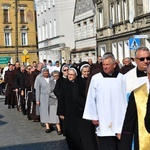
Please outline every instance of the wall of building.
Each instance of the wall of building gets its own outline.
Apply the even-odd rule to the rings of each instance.
[[[36,52],[37,47],[35,23],[34,0],[26,1],[20,0],[18,3],[18,57],[20,62],[23,63],[22,60],[22,55],[23,57],[22,51],[25,49],[29,50],[28,51],[29,59],[29,63],[32,63],[33,59],[37,61],[38,59],[37,54],[37,50]],[[0,39],[1,37],[0,44],[0,56],[11,56],[12,62],[13,64],[16,60],[15,49],[16,44],[16,40],[15,30],[16,32],[15,23],[15,3],[11,3],[13,2],[9,0],[3,0],[1,1],[0,12],[1,15],[0,20]],[[9,29],[10,28],[11,37],[10,35],[11,43],[9,46],[6,46],[5,42],[4,29],[8,27]],[[21,34],[21,29],[23,26],[26,27],[27,35],[27,43],[26,45],[22,45]],[[24,9],[24,12],[25,22],[20,23],[20,9]],[[4,9],[5,9],[8,8],[8,22],[4,22]]]
[[[74,6],[75,0],[65,1],[58,0],[53,3],[55,1],[49,0],[48,0],[44,2],[40,0],[37,3],[36,1],[37,19],[38,36],[39,48],[38,46],[40,53],[39,58],[40,60],[44,58],[45,59],[50,59],[53,61],[57,61],[55,60],[62,61],[61,52],[62,54],[61,49],[68,47],[71,49],[75,48],[74,47],[74,39],[73,20],[73,16]],[[43,55],[46,54],[51,54],[50,56],[48,55]],[[56,58],[56,53],[58,54],[59,53]],[[65,58],[63,59],[67,59],[69,58]],[[54,52],[55,51],[56,51],[58,52]]]
[[[134,54],[135,50],[130,50],[130,47],[129,42],[130,38],[134,38],[134,35],[150,35],[149,26],[150,28],[150,19],[149,15],[150,9],[150,5],[149,1],[139,0],[133,1],[135,0],[127,1],[118,1],[110,0],[112,1],[106,0],[108,1],[101,1],[97,2],[97,39],[98,51],[98,55],[102,55],[104,52],[111,51],[115,56],[117,60],[118,58],[121,62],[124,57],[134,57]],[[144,38],[140,39],[140,45],[149,46],[149,39],[142,39]]]

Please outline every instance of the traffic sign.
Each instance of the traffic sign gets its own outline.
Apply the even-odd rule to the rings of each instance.
[[[149,35],[135,35],[132,37],[137,38],[146,38],[146,39],[150,37]]]
[[[0,64],[6,64],[10,61],[11,57],[0,57]]]
[[[28,53],[28,50],[26,49],[25,49],[21,52],[25,55],[29,54]]]
[[[140,39],[138,38],[130,38],[129,41],[129,46],[130,50],[135,50],[140,47]]]

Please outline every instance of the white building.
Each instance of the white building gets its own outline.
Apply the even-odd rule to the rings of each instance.
[[[38,42],[39,60],[39,61],[43,61],[43,59],[52,60],[53,62],[58,60],[58,61],[62,62],[66,61],[67,63],[70,58],[70,50],[74,48],[74,31],[73,18],[74,10],[75,0],[35,0],[36,11],[37,19]]]
[[[93,62],[96,62],[97,58],[96,47],[96,18],[95,7],[93,1],[94,0],[76,0],[74,15],[74,21],[75,39],[75,50],[74,48],[71,52],[71,57],[72,63],[78,63],[81,61],[87,61],[89,58],[93,60]]]

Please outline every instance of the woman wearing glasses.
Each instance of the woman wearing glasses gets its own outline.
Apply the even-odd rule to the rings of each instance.
[[[63,64],[62,65],[60,71],[60,76],[56,83],[56,85],[54,89],[54,93],[58,99],[59,101],[60,91],[62,88],[62,87],[65,83],[67,79],[69,66],[65,63]],[[65,134],[65,133],[63,129],[64,129],[64,122],[61,118],[60,121],[61,130],[63,134],[64,136]]]
[[[56,82],[59,78],[59,71],[55,70],[54,70],[51,75],[53,76],[53,78],[50,82],[50,92],[49,97],[50,95],[50,102],[49,100],[50,106],[50,111],[49,109],[50,113],[50,126],[54,124],[56,124],[56,127],[58,135],[61,135],[61,131],[60,127],[59,120],[58,116],[56,115],[57,109],[58,100],[53,91],[54,91],[54,90],[56,83]]]

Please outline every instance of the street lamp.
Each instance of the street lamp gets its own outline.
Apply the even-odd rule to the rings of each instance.
[[[18,0],[15,0],[15,60],[18,61]]]

